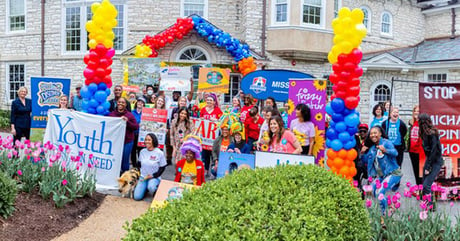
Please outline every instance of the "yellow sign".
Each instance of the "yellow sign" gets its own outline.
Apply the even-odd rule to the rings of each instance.
[[[212,68],[200,68],[199,74],[199,78],[198,89],[203,92],[222,93],[229,93],[229,83],[230,69]]]

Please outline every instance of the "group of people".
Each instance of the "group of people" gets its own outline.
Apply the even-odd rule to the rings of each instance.
[[[414,106],[411,120],[409,122],[409,128],[399,117],[399,112],[398,108],[378,104],[373,109],[374,118],[370,124],[370,131],[367,124],[360,124],[359,128],[359,132],[356,136],[357,142],[356,148],[360,154],[356,161],[356,165],[358,168],[358,173],[354,178],[359,182],[363,178],[368,176],[372,183],[375,197],[379,196],[383,197],[380,202],[382,212],[384,212],[387,205],[387,202],[385,193],[390,190],[396,191],[398,189],[402,175],[401,167],[403,160],[403,154],[406,149],[409,153],[412,165],[415,176],[416,184],[423,185],[422,195],[427,195],[431,194],[431,187],[440,171],[443,164],[441,143],[437,129],[434,127],[429,115],[423,113],[419,114],[419,106]],[[420,158],[419,154],[422,150],[426,157],[422,173],[422,177],[418,177]],[[432,201],[428,201],[430,205]]]

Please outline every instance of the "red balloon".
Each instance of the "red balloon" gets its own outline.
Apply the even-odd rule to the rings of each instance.
[[[349,86],[348,92],[348,96],[355,96],[355,97],[359,95],[360,91],[360,86],[351,86],[350,88]]]
[[[102,81],[103,82],[108,85],[110,83],[111,85],[112,81],[111,77],[107,75],[107,76],[104,77]]]
[[[107,68],[109,65],[109,63],[107,59],[105,58],[101,58],[99,61],[99,66],[103,68]]]
[[[349,62],[348,57],[348,55],[343,53],[339,55],[338,58],[338,63],[341,64],[346,64],[344,63]]]
[[[338,82],[339,78],[337,74],[335,73],[331,73],[329,76],[329,81],[330,79],[331,83],[336,84]]]
[[[89,60],[90,62],[90,58],[89,54],[87,54],[83,57],[85,58],[83,59],[85,64],[88,64]]]
[[[345,106],[349,109],[354,109],[358,106],[359,102],[359,98],[357,97],[350,96],[345,98]]]
[[[336,98],[336,94],[332,94],[330,98],[331,100],[331,101]]]
[[[85,85],[87,85],[87,86],[91,84],[91,80],[89,79],[85,79]]]
[[[113,60],[114,59],[110,58],[106,60],[108,60],[108,66],[111,66],[113,62]]]
[[[348,72],[343,71],[340,73],[340,77],[341,81],[347,81],[350,77],[352,75]]]
[[[347,92],[343,91],[337,91],[335,95],[336,95],[336,97],[343,99],[345,99],[347,96]]]
[[[333,71],[336,73],[339,73],[343,71],[341,70],[343,70],[341,65],[337,63],[334,63],[332,66]]]
[[[100,77],[96,76],[92,79],[92,82],[98,84],[102,82],[102,79]]]
[[[97,61],[99,58],[98,54],[94,51],[90,51],[89,55],[89,59],[92,61]]]
[[[96,75],[102,78],[106,76],[105,71],[105,69],[103,68],[97,68],[96,71]]]
[[[110,67],[105,69],[105,73],[106,75],[110,75],[112,73],[112,69]]]
[[[358,78],[351,78],[353,79],[349,80],[349,86],[359,86],[360,84],[360,79]]]
[[[362,68],[358,66],[358,68],[357,66],[354,70],[354,76],[358,77],[362,76],[363,72],[363,69]]]
[[[90,60],[88,63],[88,68],[93,69],[93,70],[97,68],[98,67],[98,63],[94,61]]]
[[[95,74],[95,73],[92,69],[88,68],[86,68],[83,73],[84,77],[88,79],[91,79]]]
[[[346,90],[348,88],[349,84],[347,81],[341,80],[342,81],[338,81],[337,85],[336,83],[338,89],[342,90]]]
[[[348,62],[343,65],[345,70],[348,70],[346,71],[351,72],[355,70],[356,66],[355,64],[351,62]]]
[[[102,44],[98,44],[95,49],[96,53],[100,56],[104,56],[107,52],[107,48]]]
[[[350,54],[352,58],[352,61],[356,64],[358,64],[361,60],[363,55],[361,50],[360,50],[356,48],[355,49],[354,48]]]

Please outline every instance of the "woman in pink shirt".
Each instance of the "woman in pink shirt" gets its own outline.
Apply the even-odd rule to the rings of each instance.
[[[269,133],[270,139],[269,144],[271,152],[284,153],[299,154],[302,152],[302,148],[299,142],[291,131],[284,129],[284,123],[281,117],[277,115],[271,117],[269,125]]]
[[[304,104],[298,104],[296,107],[296,119],[292,120],[290,124],[290,129],[298,138],[302,147],[302,153],[300,154],[307,155],[312,155],[313,144],[315,135],[315,131],[314,124],[310,120],[311,116],[309,107]]]

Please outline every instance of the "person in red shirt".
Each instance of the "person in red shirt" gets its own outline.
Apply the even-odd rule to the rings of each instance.
[[[253,148],[253,143],[258,140],[260,132],[261,127],[264,121],[264,120],[259,114],[259,110],[257,106],[253,106],[249,111],[249,115],[246,119],[244,123],[245,128],[246,132],[246,137],[247,143],[250,147],[252,151]]]
[[[418,185],[422,184],[422,179],[419,174],[419,152],[422,151],[422,143],[421,139],[419,135],[419,126],[418,119],[419,111],[419,107],[417,104],[413,109],[412,119],[410,120],[409,121],[409,134],[408,149],[414,173],[416,184]]]
[[[247,117],[250,110],[254,105],[253,100],[253,98],[251,94],[246,94],[244,98],[244,105],[241,110],[240,119],[242,123],[245,123]]]
[[[206,98],[206,106],[201,109],[200,114],[200,118],[206,120],[217,121],[219,120],[223,113],[219,107],[218,100],[217,102],[217,97],[214,93],[210,93]],[[212,151],[210,150],[205,150],[203,149],[201,155],[202,153],[202,160],[205,164],[206,176],[210,177],[210,165],[212,157]]]

